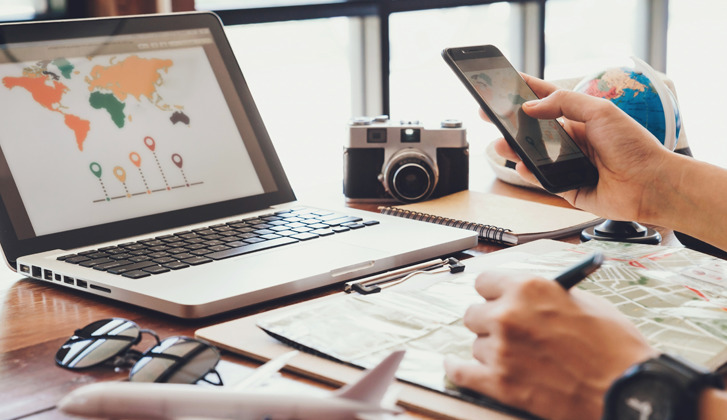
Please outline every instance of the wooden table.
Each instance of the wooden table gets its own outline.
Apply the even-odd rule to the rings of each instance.
[[[75,330],[93,321],[109,317],[122,317],[132,320],[144,328],[153,329],[163,338],[174,335],[192,336],[197,329],[306,299],[333,291],[335,287],[267,304],[262,304],[201,320],[182,320],[159,313],[91,295],[84,295],[39,281],[20,280],[21,276],[2,266],[0,272],[0,365],[0,419],[21,417],[35,419],[65,418],[54,405],[66,394],[77,387],[97,381],[124,378],[128,372],[113,372],[110,368],[100,367],[82,371],[70,371],[57,367],[54,362],[55,352]],[[471,177],[471,188],[561,206],[570,207],[564,200],[539,191],[515,187],[496,180],[489,170],[477,170]],[[494,251],[501,247],[482,243],[468,253],[476,254]],[[670,230],[658,229],[662,234],[664,244],[674,245],[679,243]],[[223,359],[253,366],[255,362],[231,354],[225,354]],[[137,348],[145,349],[152,345],[152,340],[147,337]],[[579,243],[575,235],[565,241]],[[374,211],[376,206],[360,206]]]

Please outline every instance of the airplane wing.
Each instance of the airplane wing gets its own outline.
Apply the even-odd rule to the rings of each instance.
[[[255,387],[267,380],[281,369],[293,358],[299,354],[299,350],[295,350],[272,359],[267,362],[256,369],[250,374],[232,386],[232,389],[238,390],[242,390]]]

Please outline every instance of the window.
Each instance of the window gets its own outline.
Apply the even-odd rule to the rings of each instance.
[[[630,0],[549,0],[546,4],[545,31],[545,50],[546,56],[545,77],[551,80],[589,75],[601,69],[621,65],[630,65],[629,57],[635,55],[643,59],[643,51],[639,51],[639,43],[637,27],[644,24],[639,14],[638,1]]]
[[[698,4],[684,0],[547,0],[544,4],[544,29],[537,37],[544,37],[544,76],[549,79],[581,77],[607,67],[631,64],[629,57],[635,55],[650,61],[655,68],[666,71],[677,87],[684,124],[693,152],[697,158],[727,167],[727,143],[715,137],[722,131],[711,107],[711,89],[705,89],[698,68],[716,76],[727,70],[727,61],[721,53],[710,54],[707,45],[720,45],[727,35],[727,28],[723,24],[727,17],[720,0],[707,0]],[[393,118],[416,119],[433,125],[446,118],[462,119],[468,131],[472,153],[481,153],[483,147],[499,134],[494,128],[479,121],[476,105],[438,55],[442,48],[455,45],[489,43],[498,45],[519,69],[523,69],[522,57],[539,48],[538,42],[523,39],[522,29],[530,24],[519,9],[523,3],[506,1],[476,5],[435,8],[430,3],[417,10],[418,4],[402,1],[371,0],[355,2],[369,5],[390,4],[392,13],[383,16],[369,15],[370,20],[388,17],[389,56],[388,97],[389,111]],[[322,94],[331,95],[328,103],[337,105],[300,106],[300,112],[311,113],[311,117],[300,116],[301,121],[321,121],[318,128],[322,133],[329,128],[333,139],[345,135],[345,129],[333,135],[333,125],[343,126],[353,113],[360,114],[361,107],[350,104],[363,94],[356,87],[360,77],[369,77],[354,68],[357,64],[348,64],[350,79],[343,82],[344,74],[331,74],[328,66],[323,72],[307,71],[308,86],[291,87],[301,94],[309,94],[315,85],[318,99]],[[289,142],[297,146],[293,152],[281,144],[279,151],[287,168],[301,156],[305,142],[296,139],[290,121],[279,112],[279,103],[284,97],[270,75],[254,75],[264,69],[264,63],[242,63],[252,86],[276,142]],[[314,40],[313,29],[303,30],[311,37],[296,45],[320,44],[319,51],[329,50],[330,54],[318,62],[335,61],[340,71],[346,72],[346,62],[363,51],[350,34],[352,22],[362,17],[350,17],[337,24],[339,44],[328,38]],[[249,29],[249,36],[268,44],[268,38],[283,30],[298,30],[296,24],[259,24],[245,29],[231,29],[230,33]],[[664,39],[667,27],[653,7],[668,9],[668,39]],[[315,77],[338,82],[340,89],[325,89],[326,82],[314,82]],[[383,68],[378,64],[369,63],[365,71],[370,73]],[[327,25],[327,19],[310,20],[311,26]],[[261,36],[251,34],[267,25],[274,25]],[[383,96],[369,98],[368,109]],[[340,149],[336,148],[328,157],[337,160]],[[659,53],[658,43],[666,45],[666,53]],[[455,5],[460,1],[443,2],[442,6]],[[298,134],[302,133],[305,123],[298,123]],[[254,41],[244,48],[255,50]],[[313,57],[317,54],[308,52],[302,55]],[[294,49],[296,54],[308,48]],[[329,118],[321,118],[319,113],[325,113]],[[238,7],[246,7],[247,3],[241,2]]]
[[[349,63],[349,18],[336,18],[229,26],[226,31],[238,61],[294,190],[301,193],[305,187],[340,178],[342,173],[342,150],[346,124],[351,117],[351,69]]]
[[[630,63],[629,56],[636,55],[669,75],[676,85],[688,140],[696,157],[727,168],[727,143],[720,138],[722,130],[713,105],[714,89],[705,88],[704,75],[716,78],[727,70],[727,59],[721,46],[727,38],[727,11],[721,0],[544,0],[530,1],[450,0],[195,0],[197,10],[218,10],[227,28],[233,46],[286,168],[290,170],[291,182],[339,177],[341,173],[330,173],[302,158],[314,150],[340,167],[340,144],[346,134],[345,126],[350,117],[387,111],[395,118],[416,119],[433,125],[446,118],[463,119],[474,154],[499,133],[492,127],[479,121],[476,104],[440,58],[441,48],[467,44],[493,43],[502,49],[518,69],[550,79],[581,77],[607,67]],[[0,12],[1,20],[25,19],[31,16],[74,17],[68,0],[4,0]]]
[[[482,121],[478,113],[478,105],[441,57],[442,49],[449,47],[484,44],[493,44],[499,46],[505,55],[515,62],[520,53],[516,40],[510,29],[516,14],[513,10],[517,7],[505,2],[488,5],[394,13],[390,18],[391,61],[390,68],[390,106],[392,118],[416,119],[427,125],[437,125],[444,119],[461,119],[467,131],[471,154],[483,152],[485,145],[500,134],[495,127]]]
[[[44,13],[47,8],[45,2],[34,0],[3,0],[3,4],[0,7],[0,22],[5,21],[24,20],[28,20],[33,18],[37,15]]]
[[[676,85],[685,130],[690,147],[696,158],[727,168],[727,135],[725,137],[724,108],[721,104],[724,93],[720,79],[727,73],[727,15],[727,11],[722,0],[705,0],[697,2],[686,0],[671,0],[668,39],[667,73]]]

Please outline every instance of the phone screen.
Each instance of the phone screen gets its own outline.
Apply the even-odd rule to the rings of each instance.
[[[476,98],[490,118],[499,128],[507,140],[546,189],[552,192],[558,192],[593,184],[597,181],[597,171],[584,154],[556,120],[541,120],[533,118],[524,113],[521,106],[524,102],[538,98],[506,58],[493,45],[479,47],[453,48],[444,51],[444,57]]]

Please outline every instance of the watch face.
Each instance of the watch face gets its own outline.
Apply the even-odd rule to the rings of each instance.
[[[678,420],[676,402],[680,400],[677,394],[677,388],[668,380],[663,377],[643,376],[624,383],[615,400],[614,413],[614,418],[621,420]]]

